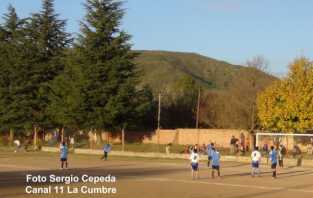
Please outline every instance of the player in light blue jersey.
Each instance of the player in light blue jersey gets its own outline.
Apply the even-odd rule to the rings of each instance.
[[[214,148],[214,143],[211,143],[207,145],[207,149],[208,159],[208,167],[210,167],[210,164],[212,160],[213,149],[211,148]]]
[[[271,150],[269,154],[269,157],[271,161],[272,177],[275,178],[277,177],[277,152],[274,147],[275,146],[271,146]]]
[[[220,154],[216,149],[214,146],[212,149],[213,150],[212,155],[212,170],[211,174],[212,178],[215,178],[215,172],[216,170],[219,178],[220,176]]]
[[[107,160],[109,152],[110,152],[112,148],[110,144],[105,144],[103,148],[104,155],[101,157],[101,159],[106,160]]]
[[[68,148],[66,144],[64,143],[66,142],[62,142],[62,144],[60,148],[60,158],[61,166],[62,170],[64,168],[64,164],[65,164],[65,168],[68,168]]]

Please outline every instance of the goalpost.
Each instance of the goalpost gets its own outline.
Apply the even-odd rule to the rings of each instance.
[[[268,133],[263,132],[259,133],[256,133],[256,140],[255,145],[262,149],[265,144],[269,147],[273,145],[274,146],[284,145],[287,150],[293,149],[295,145],[296,146],[300,148],[302,152],[307,152],[313,154],[313,134],[304,134],[284,133]]]

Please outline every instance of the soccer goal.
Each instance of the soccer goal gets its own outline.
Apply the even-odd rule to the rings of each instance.
[[[261,149],[272,146],[279,147],[277,146],[283,145],[287,150],[291,150],[296,148],[301,150],[302,152],[306,152],[312,154],[313,154],[313,134],[302,134],[282,133],[256,133],[256,146],[257,146]]]

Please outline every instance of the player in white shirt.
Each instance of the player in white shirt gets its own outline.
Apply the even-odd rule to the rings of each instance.
[[[191,169],[192,179],[198,179],[199,161],[199,155],[197,149],[194,149],[191,153],[190,157],[191,163]]]
[[[251,154],[252,163],[252,167],[251,176],[253,177],[257,174],[259,177],[260,175],[260,168],[259,168],[261,161],[261,153],[259,151],[258,147],[256,146],[254,150]]]
[[[13,141],[15,142],[13,142],[15,146],[16,147],[14,152],[20,151],[19,150],[21,146],[21,144],[19,140],[17,139],[15,140]]]

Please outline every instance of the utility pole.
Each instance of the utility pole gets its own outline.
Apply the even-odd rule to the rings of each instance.
[[[198,93],[198,99],[197,106],[196,121],[196,127],[198,130],[199,126],[199,120],[200,106],[201,91],[200,87],[199,86]]]
[[[157,147],[159,153],[160,148],[159,150],[160,140],[160,127],[161,111],[161,94],[159,91],[158,100],[158,118],[157,133]]]
[[[160,123],[161,109],[161,93],[159,93],[158,98],[158,126],[157,127],[159,131],[160,128]]]
[[[125,149],[125,129],[123,126],[122,131],[122,150],[124,153]]]
[[[201,90],[199,85],[198,94],[198,98],[197,107],[196,122],[196,129],[198,129],[197,132],[197,144],[199,145],[200,138],[199,123],[199,118],[200,108],[200,104]]]
[[[252,105],[251,110],[252,108],[251,115],[251,125],[250,130],[252,133],[255,128],[255,103],[252,103]]]

